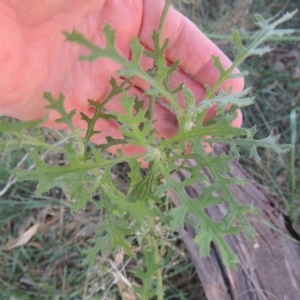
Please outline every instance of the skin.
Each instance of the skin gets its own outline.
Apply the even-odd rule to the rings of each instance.
[[[131,56],[129,44],[133,37],[137,36],[142,44],[149,49],[153,48],[151,36],[153,30],[158,28],[159,21],[164,4],[164,0],[14,0],[0,0],[0,113],[9,116],[23,120],[31,120],[39,118],[46,114],[44,107],[48,104],[43,98],[43,92],[51,92],[56,99],[61,92],[66,96],[65,104],[68,111],[75,109],[88,115],[92,114],[92,108],[87,106],[87,99],[93,99],[101,102],[110,91],[109,79],[113,76],[117,78],[116,71],[121,67],[111,60],[101,59],[95,62],[79,62],[78,57],[89,52],[75,43],[66,43],[62,31],[71,32],[74,27],[99,46],[105,46],[102,30],[107,23],[117,31],[117,48],[127,59]],[[179,58],[181,62],[179,71],[172,78],[173,85],[183,82],[194,91],[198,103],[205,95],[204,84],[214,85],[219,76],[219,72],[213,65],[211,55],[219,56],[226,69],[231,65],[230,61],[195,25],[173,8],[168,13],[164,33],[164,37],[170,37],[170,46],[165,55],[170,62]],[[175,116],[163,106],[156,104],[154,116],[158,132],[161,136],[168,137],[177,132],[177,124]],[[103,131],[92,139],[96,143],[103,143],[108,135],[118,138],[122,137],[116,122],[99,120],[95,129]],[[231,79],[224,83],[222,89],[232,88],[234,92],[243,90],[244,84],[243,78]],[[144,101],[149,102],[142,92],[147,85],[140,80],[134,80],[134,87],[129,93],[139,95]],[[63,124],[54,123],[58,116],[55,112],[51,112],[48,119],[44,125],[51,128],[66,129]],[[118,96],[105,106],[110,111],[122,111]],[[140,153],[142,149],[126,145],[123,151],[127,154]],[[85,129],[86,125],[78,113],[74,118],[74,125]],[[242,121],[240,111],[233,125],[240,126]],[[145,69],[151,66],[149,59],[144,58],[142,63]],[[214,115],[213,109],[207,117]],[[183,105],[183,99],[179,99]],[[116,148],[110,150],[115,152]],[[121,78],[116,79],[121,82]]]

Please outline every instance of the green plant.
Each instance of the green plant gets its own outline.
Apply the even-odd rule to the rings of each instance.
[[[165,17],[171,2],[167,0],[158,31],[153,33],[154,51],[146,51],[136,38],[131,45],[133,56],[130,62],[116,50],[114,31],[107,26],[104,30],[107,44],[105,48],[100,48],[86,39],[83,35],[76,31],[66,35],[68,41],[78,43],[90,49],[91,54],[80,58],[83,60],[92,61],[102,57],[109,58],[121,64],[124,68],[118,73],[129,80],[119,86],[115,80],[111,78],[111,92],[101,104],[89,99],[89,104],[96,109],[92,119],[82,113],[82,118],[89,125],[84,137],[81,139],[80,130],[74,127],[72,121],[75,111],[67,113],[64,108],[64,95],[55,100],[49,92],[44,95],[49,104],[47,108],[58,111],[62,117],[56,122],[63,122],[69,126],[71,133],[65,148],[56,147],[44,141],[25,134],[24,129],[33,127],[37,122],[25,123],[0,123],[0,130],[8,132],[18,138],[2,145],[8,150],[20,147],[31,150],[31,158],[37,166],[35,171],[16,170],[19,180],[33,180],[38,181],[36,193],[40,195],[53,187],[58,186],[66,190],[75,201],[72,210],[85,209],[87,203],[96,193],[100,193],[102,199],[97,208],[105,210],[106,220],[98,229],[97,236],[91,240],[95,245],[93,249],[87,251],[87,263],[93,264],[97,253],[122,247],[130,257],[137,258],[131,244],[137,244],[142,247],[146,265],[134,270],[135,276],[140,279],[141,285],[135,289],[142,299],[148,299],[155,295],[162,300],[164,290],[162,276],[162,253],[164,242],[161,230],[167,226],[175,230],[183,227],[185,222],[191,222],[199,230],[195,240],[198,245],[202,256],[209,255],[210,243],[214,242],[219,248],[224,264],[234,268],[239,260],[226,243],[224,236],[228,234],[239,234],[242,228],[250,239],[256,234],[246,215],[258,212],[254,207],[241,205],[236,200],[228,187],[233,184],[246,184],[245,180],[226,176],[229,170],[228,162],[239,158],[239,147],[249,148],[250,156],[259,159],[257,148],[261,147],[273,150],[278,153],[289,149],[288,145],[277,145],[278,136],[270,136],[261,140],[254,140],[255,129],[235,128],[230,125],[236,116],[236,108],[252,104],[253,99],[246,96],[248,91],[232,94],[228,90],[215,94],[226,79],[246,74],[232,75],[233,70],[251,55],[261,55],[271,50],[267,47],[259,48],[259,45],[271,36],[291,33],[291,30],[280,30],[274,28],[294,15],[287,14],[272,23],[265,22],[261,16],[256,17],[261,30],[247,46],[243,46],[238,32],[234,30],[233,35],[236,51],[236,59],[228,70],[224,69],[218,57],[213,58],[221,76],[214,87],[207,86],[206,99],[196,106],[193,93],[183,85],[171,89],[169,79],[178,67],[178,61],[168,68],[164,55],[169,42],[160,40]],[[163,97],[169,100],[169,109],[176,114],[179,125],[178,133],[166,140],[157,138],[153,116],[153,106],[156,99]],[[113,119],[120,122],[124,140],[107,139],[107,145],[94,146],[90,142],[91,137],[98,133],[93,129],[98,118]],[[152,86],[145,93],[151,97],[150,109],[145,109],[142,102],[127,93],[131,77],[141,77]],[[111,167],[124,160],[130,165],[130,184],[128,194],[121,193],[111,173]],[[143,146],[146,154],[126,156],[120,151],[116,158],[107,159],[101,154],[109,147],[119,143]],[[39,155],[46,149],[63,153],[69,160],[68,166],[53,166],[46,163]],[[205,212],[205,207],[227,203],[228,214],[220,221],[212,220]],[[231,154],[218,156],[206,153],[203,142],[211,144],[215,142],[229,145]],[[125,114],[104,112],[105,105],[117,94],[121,94]],[[185,187],[199,183],[204,186],[200,198],[192,199],[185,191]],[[175,191],[181,199],[181,206],[175,209],[164,195],[169,188]],[[150,70],[143,70],[140,63],[142,53],[154,60],[154,67]],[[172,174],[181,168],[189,172],[190,177],[182,182],[174,181]],[[216,117],[204,123],[204,118],[210,108],[218,105]],[[141,164],[138,160],[142,158],[150,164],[148,172],[143,178],[140,172]],[[197,160],[197,169],[189,170],[183,162],[187,159]],[[183,93],[187,106],[186,110],[182,108],[177,99],[178,93]],[[201,172],[203,168],[209,168],[213,176],[213,183]],[[194,223],[191,216],[196,217],[198,224]],[[220,192],[221,196],[214,196],[216,191]],[[225,109],[231,104],[230,110]]]

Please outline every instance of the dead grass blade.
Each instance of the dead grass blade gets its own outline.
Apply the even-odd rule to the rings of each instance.
[[[36,234],[39,227],[39,224],[32,225],[29,229],[24,232],[17,238],[10,242],[4,246],[4,250],[11,250],[18,247],[22,246],[28,243],[35,234]]]

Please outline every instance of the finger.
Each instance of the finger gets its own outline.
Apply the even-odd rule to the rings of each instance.
[[[180,58],[180,67],[187,72],[193,75],[202,85],[207,84],[212,87],[217,81],[220,75],[211,57],[213,55],[219,57],[224,68],[228,69],[232,64],[228,57],[210,40],[188,19],[174,9],[170,8],[166,21],[164,32],[164,38],[170,37],[170,45],[166,52],[167,59],[172,62]],[[164,0],[157,0],[155,5],[153,5],[153,0],[144,0],[143,21],[139,37],[142,43],[153,50],[153,42],[151,37],[153,30],[158,28],[160,19],[164,4]],[[233,92],[241,91],[244,86],[244,82],[243,78],[236,78],[225,81],[221,88],[226,90],[232,87]]]

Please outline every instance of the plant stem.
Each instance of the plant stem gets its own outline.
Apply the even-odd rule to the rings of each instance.
[[[161,17],[159,25],[158,33],[159,35],[159,39],[160,45],[158,46],[162,46],[163,42],[162,37],[163,39],[163,32],[166,21],[167,14],[172,2],[172,0],[166,0],[165,3]]]
[[[155,264],[160,264],[160,255],[157,242],[155,238],[155,230],[154,219],[152,218],[150,218],[149,222],[151,237],[150,235],[150,239],[152,246],[152,247],[155,252]],[[163,287],[162,268],[160,268],[156,271],[156,275],[157,289],[158,291],[161,290]],[[157,300],[163,300],[163,295],[162,295],[158,292],[157,293]]]
[[[172,0],[166,0],[165,3],[160,20],[158,31],[159,41],[159,47],[162,47],[164,41],[163,40],[163,33],[166,21],[167,14],[169,9],[172,2]],[[155,101],[156,100],[154,96],[151,96],[150,101],[148,116],[149,120],[153,120],[154,111]]]

